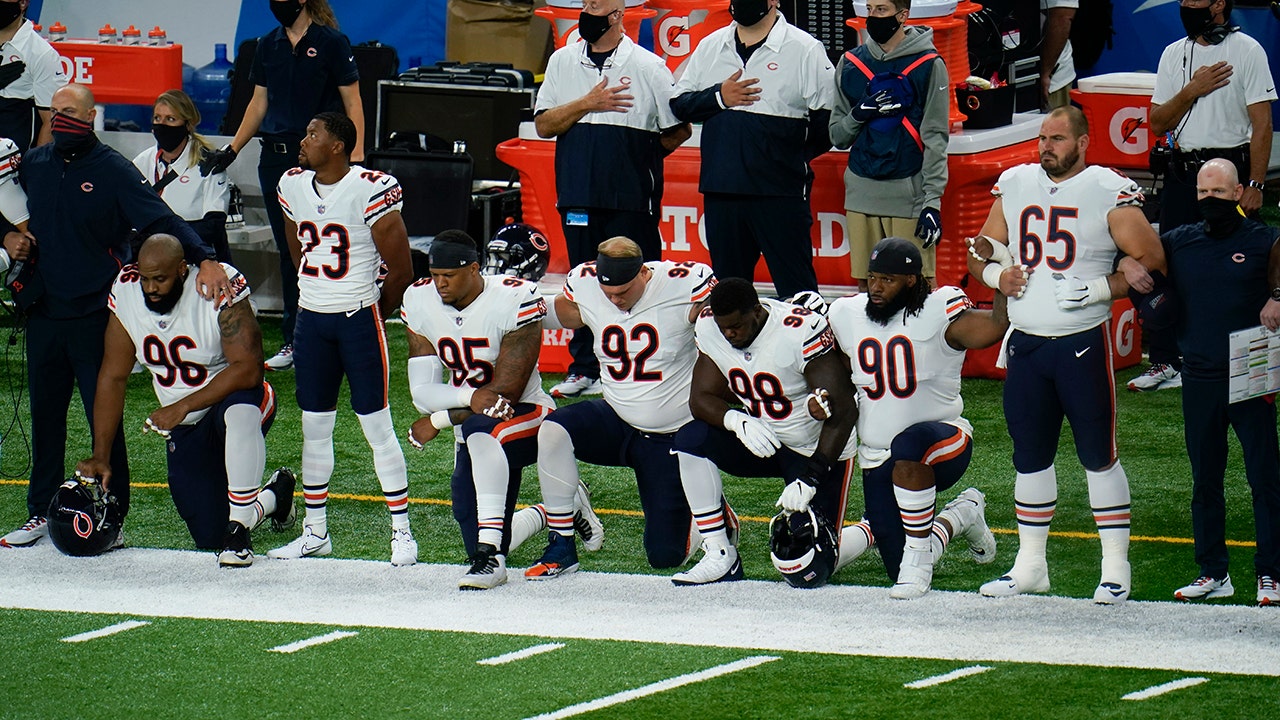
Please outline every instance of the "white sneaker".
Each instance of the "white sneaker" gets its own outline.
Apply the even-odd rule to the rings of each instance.
[[[505,556],[499,553],[496,547],[483,543],[478,545],[476,554],[471,558],[471,565],[468,571],[459,581],[459,590],[484,590],[491,589],[507,582],[507,573]]]
[[[290,342],[282,345],[277,354],[264,362],[264,369],[271,371],[282,371],[292,368],[293,364],[293,346]]]
[[[1109,561],[1104,559],[1102,565],[1102,574],[1101,581],[1095,590],[1093,598],[1096,604],[1105,605],[1113,605],[1123,603],[1129,598],[1131,582],[1131,567],[1129,561]]]
[[[1272,576],[1263,575],[1258,578],[1258,589],[1256,598],[1259,606],[1265,606],[1280,605],[1280,586]]]
[[[219,567],[234,568],[247,567],[252,565],[254,559],[249,530],[239,522],[229,521],[224,535],[223,548],[217,556]]]
[[[267,557],[274,559],[296,559],[308,557],[328,556],[332,551],[332,543],[329,535],[319,536],[311,526],[304,525],[303,533],[299,538],[284,546],[268,551]]]
[[[594,512],[590,500],[590,492],[588,487],[579,479],[575,499],[574,529],[583,542],[585,549],[592,552],[600,550],[604,540],[604,529],[602,523]]]
[[[1192,600],[1231,597],[1235,593],[1229,574],[1221,579],[1217,579],[1209,576],[1201,576],[1191,583],[1176,590],[1174,594],[1175,598],[1183,601]]]
[[[33,515],[20,527],[0,538],[0,546],[10,548],[33,547],[41,538],[48,536],[48,521],[44,516]]]
[[[1141,392],[1177,388],[1182,386],[1181,373],[1170,364],[1156,363],[1150,366],[1147,371],[1132,379],[1127,386],[1129,390]]]
[[[690,570],[678,573],[672,576],[673,584],[683,586],[707,584],[742,580],[744,576],[741,561],[736,548],[731,545],[714,546],[703,542],[704,557]]]
[[[1015,560],[1015,565],[1007,574],[980,586],[980,594],[989,597],[1009,597],[1025,593],[1041,593],[1046,592],[1051,588],[1046,564],[1039,563],[1027,569],[1019,568]]]
[[[391,541],[391,565],[396,566],[410,566],[418,563],[418,546],[409,528],[394,529]]]
[[[602,389],[599,379],[593,378],[578,374],[569,374],[564,381],[552,387],[550,393],[554,398],[576,397],[586,395],[602,395]]]
[[[977,564],[986,564],[992,562],[996,556],[996,541],[985,520],[985,495],[975,488],[970,487],[962,492],[945,506],[939,517],[946,517],[958,534],[966,540],[971,555]]]
[[[930,591],[933,572],[933,559],[932,552],[928,550],[921,551],[907,548],[904,552],[899,571],[898,580],[890,590],[890,598],[902,600],[908,600],[920,598]]]

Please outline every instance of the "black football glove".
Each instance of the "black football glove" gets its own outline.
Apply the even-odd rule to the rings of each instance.
[[[23,74],[26,68],[26,63],[20,60],[9,64],[0,65],[0,89],[6,88]]]
[[[229,144],[217,150],[211,151],[206,150],[199,164],[200,176],[205,177],[211,174],[225,171],[237,157],[236,151]]]

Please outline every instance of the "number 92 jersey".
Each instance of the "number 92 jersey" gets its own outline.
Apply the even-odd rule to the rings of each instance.
[[[811,456],[816,449],[823,424],[809,415],[807,398],[810,390],[804,371],[810,361],[835,349],[835,340],[826,318],[820,314],[775,299],[763,298],[759,302],[768,310],[768,317],[756,339],[745,349],[734,349],[722,335],[709,308],[704,309],[695,325],[695,336],[699,350],[713,361],[727,380],[731,390],[741,401],[746,412],[765,421],[784,445],[805,456]],[[853,431],[838,460],[852,458],[857,446],[857,433]]]
[[[1025,164],[1004,171],[991,193],[1001,198],[1011,251],[1018,262],[1033,270],[1022,298],[1009,298],[1008,314],[1013,327],[1029,334],[1051,337],[1064,336],[1095,327],[1110,318],[1110,303],[1099,303],[1078,309],[1062,310],[1057,305],[1053,274],[1058,273],[1087,280],[1112,274],[1117,251],[1106,217],[1114,208],[1131,205],[1141,206],[1142,195],[1135,182],[1107,168],[1091,166],[1065,181],[1055,183],[1038,164]]]
[[[957,427],[972,437],[972,425],[962,417],[961,372],[966,351],[953,349],[946,340],[946,331],[950,324],[973,305],[960,288],[943,285],[929,295],[920,313],[910,317],[900,311],[886,326],[872,321],[866,314],[868,295],[864,293],[839,299],[831,304],[828,319],[841,348],[851,359],[852,379],[857,389],[858,407],[859,464],[864,469],[877,467],[889,458],[891,443],[897,435],[912,425],[921,422],[943,422]]]
[[[633,428],[650,433],[672,433],[691,420],[689,397],[697,351],[693,343],[694,326],[689,321],[690,309],[707,299],[716,282],[711,268],[701,263],[689,262],[656,261],[645,263],[652,273],[639,300],[628,312],[618,309],[601,290],[592,261],[570,270],[562,291],[565,297],[577,305],[584,323],[593,333],[596,343],[595,352],[600,361],[604,398],[621,419]]]
[[[443,303],[429,277],[421,279],[406,289],[400,315],[409,330],[433,343],[442,363],[450,372],[450,385],[460,388],[465,384],[473,388],[483,387],[492,381],[503,337],[531,323],[539,324],[546,313],[546,305],[535,284],[509,276],[484,276],[484,289],[471,304],[461,310]],[[535,366],[521,396],[508,400],[555,407],[555,402],[542,389],[540,374]]]
[[[162,406],[170,405],[203,388],[228,365],[222,347],[219,314],[225,308],[248,299],[250,291],[246,278],[236,268],[223,263],[233,294],[229,300],[223,296],[216,303],[199,296],[195,269],[189,269],[178,304],[166,316],[153,312],[146,305],[136,264],[125,266],[117,276],[107,304],[134,342],[136,359],[151,371],[155,395]],[[189,413],[180,424],[190,425],[199,421],[207,412],[207,408]]]
[[[351,312],[376,303],[381,294],[377,282],[382,260],[373,239],[371,228],[382,216],[402,208],[402,190],[394,176],[353,165],[345,176],[322,198],[317,194],[313,171],[294,168],[286,172],[278,184],[278,196],[283,213],[295,223],[303,256],[298,271],[299,306],[314,312],[327,313]]]

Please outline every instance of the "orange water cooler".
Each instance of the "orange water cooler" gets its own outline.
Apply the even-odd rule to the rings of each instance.
[[[50,43],[60,56],[62,67],[69,81],[87,86],[92,90],[96,102],[100,104],[131,104],[152,105],[158,95],[167,90],[182,87],[182,46],[175,44],[157,46],[105,44],[92,40],[72,39]]]
[[[655,53],[664,58],[670,70],[678,80],[685,64],[697,45],[713,31],[727,26],[733,21],[728,11],[729,0],[648,0],[647,6],[655,11],[653,25]]]
[[[1147,170],[1149,166],[1149,152],[1157,140],[1150,130],[1148,117],[1155,80],[1154,73],[1120,72],[1078,79],[1078,88],[1071,91],[1072,101],[1081,107],[1089,123],[1091,142],[1088,153],[1089,162],[1120,169],[1136,169]]]

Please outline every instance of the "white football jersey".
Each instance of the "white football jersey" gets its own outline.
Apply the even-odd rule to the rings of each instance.
[[[1022,298],[1009,298],[1008,314],[1013,327],[1029,334],[1051,337],[1065,336],[1095,327],[1110,318],[1110,303],[1097,303],[1083,308],[1063,310],[1057,306],[1054,273],[1087,280],[1112,274],[1118,250],[1109,230],[1107,216],[1114,208],[1141,204],[1143,195],[1135,182],[1107,168],[1093,165],[1065,181],[1056,184],[1038,164],[1023,164],[1005,171],[991,191],[994,196],[1001,197],[1011,252],[1018,262],[1033,269]]]
[[[568,274],[563,289],[566,298],[577,304],[584,323],[593,333],[596,343],[595,352],[600,362],[604,399],[626,423],[639,430],[652,433],[671,433],[691,420],[689,397],[697,351],[693,341],[694,326],[689,320],[690,309],[706,299],[715,283],[711,267],[695,262],[658,261],[646,263],[652,273],[640,298],[630,311],[621,311],[606,297],[597,280],[594,261],[580,265]]]
[[[17,146],[11,139],[0,137],[0,215],[14,225],[30,218],[27,208],[27,195],[20,184],[19,171],[21,156]]]
[[[713,361],[727,380],[732,391],[741,401],[746,412],[765,421],[784,445],[805,456],[811,456],[816,449],[823,424],[808,413],[807,398],[811,390],[803,372],[811,360],[835,349],[835,339],[826,318],[820,314],[777,300],[764,298],[759,300],[768,312],[768,317],[756,339],[745,349],[733,348],[723,336],[709,308],[705,309],[696,322],[695,335],[698,349]],[[838,459],[843,460],[853,456],[857,445],[857,432],[853,432]]]
[[[430,278],[421,279],[406,289],[400,314],[407,327],[433,344],[443,364],[450,372],[450,385],[460,388],[465,384],[473,388],[483,387],[492,381],[502,341],[506,335],[531,323],[540,323],[546,312],[545,301],[539,293],[537,284],[507,276],[485,276],[483,290],[470,305],[460,310],[444,303]],[[554,408],[556,403],[542,388],[540,375],[535,366],[521,396],[512,402],[532,403]]]
[[[160,315],[147,308],[136,265],[125,266],[119,274],[108,299],[108,306],[124,327],[134,344],[136,358],[151,372],[154,391],[161,406],[168,406],[203,388],[228,365],[222,346],[218,317],[221,310],[248,298],[251,292],[246,279],[236,268],[223,263],[234,295],[229,300],[223,296],[216,302],[200,297],[194,268],[189,272],[179,301],[168,314]],[[206,408],[189,413],[181,424],[190,425],[199,421],[208,412]]]
[[[865,311],[869,296],[865,293],[839,299],[831,304],[827,317],[841,348],[851,359],[853,381],[857,388],[859,414],[858,425],[860,467],[867,469],[878,466],[888,459],[893,439],[911,425],[921,422],[942,422],[953,425],[972,437],[972,425],[962,417],[961,372],[966,351],[953,349],[946,341],[946,331],[950,324],[973,305],[965,293],[957,287],[945,286],[932,291],[919,314],[907,317],[904,310],[883,327],[868,317]]]
[[[315,312],[328,313],[348,312],[372,305],[381,296],[377,281],[382,260],[374,243],[371,229],[376,222],[389,212],[399,212],[402,206],[402,190],[394,176],[353,165],[345,176],[322,199],[316,190],[314,171],[293,168],[285,173],[278,185],[279,200],[284,214],[296,224],[298,239],[302,247],[302,260],[298,272],[299,306]]]

